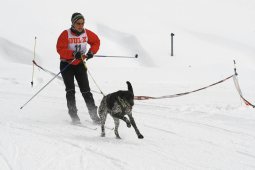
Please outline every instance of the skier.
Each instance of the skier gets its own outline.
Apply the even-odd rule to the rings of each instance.
[[[90,88],[87,74],[87,70],[82,60],[86,59],[87,60],[93,58],[93,56],[99,49],[100,44],[100,40],[96,34],[89,30],[84,27],[85,20],[84,16],[80,13],[73,13],[71,19],[72,24],[70,28],[62,32],[59,37],[57,43],[56,47],[58,52],[60,56],[60,70],[63,70],[68,64],[72,64],[61,73],[64,80],[65,87],[68,112],[72,120],[72,124],[80,124],[80,120],[77,114],[77,110],[75,96],[75,91],[74,76],[77,81],[81,92],[86,104],[90,116],[94,123],[100,124],[100,119],[97,114],[97,107],[94,100],[92,93],[90,92]],[[87,45],[88,43],[90,46],[87,53]]]

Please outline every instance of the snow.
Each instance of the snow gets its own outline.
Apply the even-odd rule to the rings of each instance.
[[[139,140],[134,131],[121,122],[119,132],[122,140],[116,139],[113,130],[106,129],[106,137],[100,137],[100,128],[90,123],[90,119],[83,99],[77,87],[76,92],[78,112],[83,124],[98,129],[94,130],[71,125],[67,111],[63,81],[56,79],[50,84],[22,109],[19,108],[49,81],[53,76],[35,67],[33,89],[30,84],[32,77],[32,62],[36,35],[36,62],[54,73],[59,73],[59,57],[55,49],[57,38],[62,31],[70,26],[70,17],[73,12],[82,12],[86,17],[86,27],[98,33],[102,44],[98,54],[132,56],[139,54],[138,59],[94,58],[87,62],[88,69],[104,94],[127,89],[125,81],[129,80],[132,84],[136,95],[161,96],[191,91],[211,84],[234,74],[233,60],[236,60],[239,83],[244,96],[253,104],[255,93],[254,64],[255,26],[254,21],[255,2],[251,0],[192,0],[149,1],[141,0],[118,1],[114,0],[102,1],[75,1],[57,0],[53,1],[9,0],[1,3],[0,12],[0,60],[0,170],[44,170],[123,169],[138,169],[215,170],[255,170],[255,117],[254,108],[245,105],[240,99],[232,79],[198,92],[183,96],[169,99],[135,101],[133,113],[137,126],[145,138]],[[97,106],[103,97],[90,77],[90,83]],[[174,33],[174,56],[170,57],[171,33]],[[107,127],[114,127],[113,121],[109,115],[106,123]]]

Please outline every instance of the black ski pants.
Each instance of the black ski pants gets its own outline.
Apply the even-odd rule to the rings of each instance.
[[[77,65],[72,65],[68,66],[65,70],[61,72],[64,81],[66,93],[67,106],[71,117],[76,117],[77,115],[77,111],[75,97],[75,89],[74,78],[75,78],[77,82],[88,109],[89,111],[94,109],[96,108],[92,93],[91,94],[90,89],[89,82],[87,72],[83,63],[81,63]],[[67,62],[60,61],[60,70],[63,70],[68,64]]]

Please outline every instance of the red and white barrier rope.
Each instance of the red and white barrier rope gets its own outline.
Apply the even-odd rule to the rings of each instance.
[[[134,99],[137,100],[141,100],[156,99],[171,98],[178,97],[192,93],[202,90],[204,90],[205,89],[221,83],[233,77],[235,75],[232,75],[224,79],[209,85],[195,90],[181,93],[170,95],[166,95],[158,97],[144,96],[135,96]]]

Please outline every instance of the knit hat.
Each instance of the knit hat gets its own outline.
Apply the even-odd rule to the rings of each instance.
[[[72,24],[74,24],[77,20],[82,19],[84,20],[84,16],[80,13],[76,13],[78,12],[74,13],[73,12],[71,19]]]

